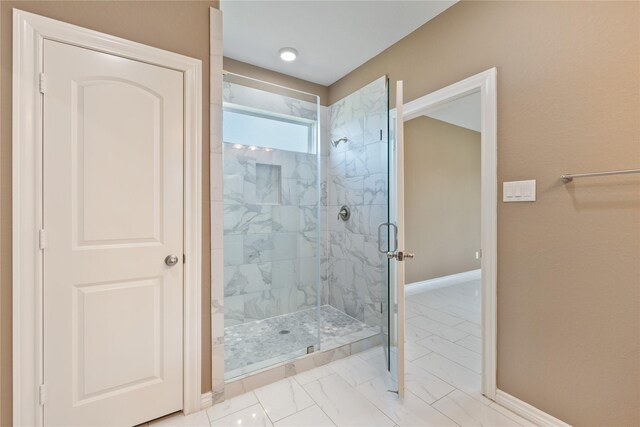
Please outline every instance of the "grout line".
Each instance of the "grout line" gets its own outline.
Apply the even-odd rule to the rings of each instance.
[[[207,407],[204,411],[207,417],[209,424],[210,427],[212,427],[212,420],[209,414],[208,408]],[[213,406],[213,405],[209,407],[212,408]]]
[[[334,425],[335,426],[337,426],[337,422],[330,417],[324,410],[319,403],[315,400],[311,394],[306,391],[308,390],[304,390],[309,396],[314,403],[327,417]],[[316,381],[320,383],[320,379],[327,377],[328,376],[324,376],[320,378],[319,378],[308,383],[305,385],[308,385]],[[300,386],[304,389],[305,386]],[[334,362],[330,362],[328,365]],[[321,389],[322,385],[320,384]],[[336,373],[334,372],[334,374],[338,374]]]
[[[449,419],[455,424],[459,426],[461,426],[461,425],[446,414],[438,409],[437,407],[433,406],[435,403],[448,396],[452,393],[457,390],[462,391],[454,387],[454,390],[452,390],[445,395],[433,402],[430,406],[439,413]]]
[[[438,375],[418,365],[417,366],[417,367],[422,369],[423,370],[439,379],[447,384],[456,389],[458,389],[456,386]],[[434,353],[460,366],[462,366],[451,360],[435,352],[430,353],[430,354]],[[465,367],[462,367],[472,372],[476,375],[479,375]],[[428,356],[428,354],[423,356],[420,358]],[[479,376],[482,377],[482,375]],[[417,358],[416,361],[418,360]]]
[[[312,399],[314,402],[315,406],[317,406],[325,415],[331,422],[334,426],[337,426],[337,424],[324,410],[312,397]]]
[[[453,315],[434,308],[428,306],[422,305],[424,307],[430,310],[435,311],[441,314],[458,319],[461,322],[454,324],[456,325],[447,325],[442,322],[437,320],[430,317],[426,314],[420,313],[419,315],[423,317],[425,317],[431,320],[436,321],[443,324],[447,326],[454,327],[465,322],[470,322],[466,319],[462,318],[456,315]]]
[[[264,413],[267,417],[273,426],[274,422],[269,414],[265,409],[261,401],[258,398],[258,403],[262,409]]]
[[[449,300],[438,305],[450,306],[464,311],[472,314],[476,314],[481,315],[481,313],[477,313],[463,306],[459,305],[456,299],[451,297],[443,297],[438,295],[439,298],[444,298]],[[434,310],[440,311],[442,312],[439,308],[435,308],[423,302],[418,299],[412,301],[413,303],[426,308]],[[446,311],[445,314],[449,314]],[[417,294],[420,295],[425,295],[423,294]],[[460,316],[455,316],[458,317]]]
[[[429,405],[431,405],[431,406],[445,397],[449,396],[452,393],[457,390],[460,391],[462,391],[458,389],[458,388],[448,383],[452,388],[454,389],[448,392],[444,395],[437,399]]]
[[[456,361],[451,359],[435,350],[432,350],[432,353],[434,353],[452,362],[457,364],[457,365],[462,367],[469,371],[470,371],[476,375],[480,376],[482,380],[482,374],[475,371],[473,369],[466,366]],[[476,354],[478,353],[473,353]],[[428,355],[423,355],[426,356]]]
[[[364,394],[357,389],[360,386],[368,383],[382,376],[386,375],[387,374],[382,374],[378,376],[377,376],[354,387],[352,385],[352,387],[357,394],[361,396],[364,400],[368,402],[374,407],[385,417],[391,421],[394,425],[398,425],[398,423],[396,423],[394,419],[393,419],[389,416],[387,414],[383,409],[379,407]],[[385,391],[388,392],[390,391]]]
[[[224,415],[224,416],[214,419],[213,419],[209,416],[208,409],[213,408],[213,406],[210,406],[212,407],[206,409],[207,413],[207,415],[209,418],[211,424],[213,424],[213,422],[237,413],[246,409],[252,406],[256,406],[256,403],[251,404]],[[258,398],[255,394],[253,390],[250,390],[235,396],[229,399],[230,400],[234,399],[241,396],[249,394],[253,394],[255,399],[259,404],[260,402]],[[226,401],[218,402],[218,404],[221,404],[229,400],[224,400]]]

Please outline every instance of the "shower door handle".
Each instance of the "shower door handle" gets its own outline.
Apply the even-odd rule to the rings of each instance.
[[[390,259],[397,259],[397,261],[403,261],[414,258],[414,254],[409,252],[401,251],[395,251],[391,252],[387,252],[387,258]]]
[[[396,224],[387,222],[379,223],[378,230],[378,250],[380,253],[387,254],[391,252],[397,251],[398,243],[397,235],[398,231]],[[381,247],[382,239],[382,229],[385,225],[394,230],[393,233],[394,249],[389,248],[389,251],[384,249]]]

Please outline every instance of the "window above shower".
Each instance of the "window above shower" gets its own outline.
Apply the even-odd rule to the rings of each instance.
[[[317,95],[313,95],[239,76],[228,72],[224,77],[223,86],[223,139],[225,146],[246,152],[269,152],[276,151],[318,155],[319,136],[319,99]]]
[[[316,136],[315,121],[307,119],[264,112],[252,111],[237,107],[225,106],[223,117],[224,142],[230,144],[237,149],[245,149],[253,151],[261,150],[265,151],[280,150],[312,154],[316,153]]]

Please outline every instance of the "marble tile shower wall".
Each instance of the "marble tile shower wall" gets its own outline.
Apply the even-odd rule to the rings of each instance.
[[[336,147],[329,143],[326,161],[326,200],[327,238],[323,261],[326,267],[328,301],[330,305],[372,326],[382,326],[382,307],[386,305],[387,291],[387,257],[377,251],[377,226],[387,220],[387,201],[388,135],[386,78],[382,77],[329,107],[329,139],[333,141],[343,137],[348,139],[346,143],[341,143]],[[342,205],[347,205],[351,210],[351,218],[346,221],[338,220],[337,215]]]
[[[276,316],[315,307],[318,301],[317,288],[319,235],[318,206],[318,167],[316,154],[308,154],[277,150],[269,152],[233,148],[230,144],[224,143],[224,265],[225,327]]]

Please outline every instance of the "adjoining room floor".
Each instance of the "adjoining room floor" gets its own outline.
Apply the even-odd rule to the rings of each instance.
[[[380,333],[379,327],[372,327],[356,319],[329,305],[320,306],[320,319],[318,319],[318,310],[314,308],[257,321],[250,322],[225,328],[225,379],[229,379],[291,359],[305,354],[308,346],[314,346],[314,350],[318,352],[318,328],[320,328],[321,343],[320,350],[326,350]]]
[[[186,417],[176,414],[152,423],[153,427],[168,426],[218,427],[251,426],[299,427],[308,426],[383,426],[394,427],[481,425],[494,427],[507,426],[532,426],[533,424],[482,396],[480,392],[480,377],[478,372],[480,327],[480,292],[479,280],[449,286],[413,295],[407,296],[406,385],[406,395],[403,402],[390,392],[383,348],[377,347],[257,389],[216,405],[209,409]]]

